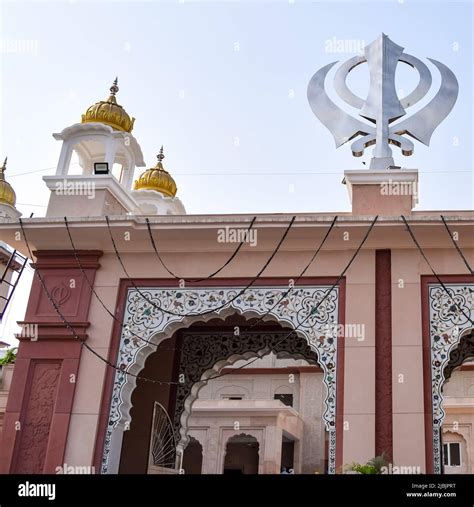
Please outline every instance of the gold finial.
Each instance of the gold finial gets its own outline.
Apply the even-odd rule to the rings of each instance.
[[[112,86],[110,87],[110,91],[112,96],[115,96],[118,91],[119,91],[118,82],[118,77],[116,77],[114,81]]]
[[[159,161],[160,165],[165,157],[163,151],[163,146],[161,146],[159,154],[157,155],[158,163]]]
[[[9,157],[5,157],[5,159],[2,166],[0,168],[0,181],[4,181],[5,179],[4,174],[6,170],[7,158]]]
[[[96,122],[106,124],[119,131],[131,132],[132,130],[135,119],[130,117],[123,107],[117,103],[116,95],[119,91],[118,82],[118,78],[116,77],[110,89],[110,94],[107,99],[98,102],[89,107],[82,116],[82,123]]]
[[[118,77],[116,77],[112,85],[109,90],[110,90],[110,94],[107,100],[107,102],[113,104],[117,104],[116,96],[116,92],[117,94],[119,90],[118,83]]]
[[[165,157],[163,151],[163,147],[162,145],[157,158],[157,162],[155,166],[146,170],[134,183],[134,190],[154,190],[168,197],[175,197],[177,191],[177,187],[175,182],[171,175],[164,168],[162,162]]]

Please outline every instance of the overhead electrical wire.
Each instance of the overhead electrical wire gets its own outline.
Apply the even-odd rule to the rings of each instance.
[[[99,354],[83,340],[79,337],[71,323],[64,317],[54,299],[51,295],[37,266],[35,266],[35,274],[38,278],[45,294],[59,317],[71,333],[80,344],[108,366],[121,373],[148,382],[161,385],[180,385],[180,382],[162,381],[152,379],[132,373],[119,367]],[[316,314],[320,306],[327,298],[338,284],[352,264],[365,243],[379,216],[376,216],[372,222],[361,242],[344,269],[338,277],[333,285],[328,289],[323,297],[302,321],[284,337],[276,342],[273,346],[276,346],[290,337],[310,318]],[[405,217],[402,215],[401,217],[414,243],[435,277],[448,296],[461,313],[474,325],[473,321],[457,304],[427,258],[423,250],[418,242]],[[264,354],[259,354],[239,367],[233,368],[202,380],[203,383],[226,375],[249,366],[249,365],[265,356],[268,352]],[[320,246],[312,257],[310,261],[297,279],[301,278],[314,260],[326,240],[336,221],[337,217],[335,217]],[[23,223],[20,217],[19,222],[28,251],[31,259],[33,259],[32,251],[29,245]],[[294,216],[293,219],[269,261],[277,251],[287,234],[295,218]],[[90,282],[83,269],[76,251],[75,247],[73,247],[76,259],[88,283]],[[455,241],[443,217],[441,217],[453,241]],[[104,303],[102,305],[109,314],[116,318],[107,308]],[[283,297],[287,295],[293,287],[292,285]],[[65,220],[69,235],[70,234],[66,218]],[[95,290],[93,289],[95,296],[100,300]],[[472,272],[466,260],[465,262],[471,272]],[[109,230],[108,217],[106,217]],[[274,305],[270,311],[277,305]],[[282,297],[277,304],[283,299]],[[72,236],[70,238],[72,244]],[[460,250],[457,251],[461,254]]]
[[[344,269],[330,288],[326,292],[322,299],[317,303],[303,320],[299,322],[297,326],[292,329],[289,333],[279,340],[273,345],[275,347],[289,338],[310,318],[316,314],[320,306],[324,302],[341,280],[354,261],[371,232],[379,216],[375,216],[361,242]],[[222,377],[222,376],[233,373],[234,371],[243,369],[256,361],[262,358],[269,353],[267,352],[263,354],[258,354],[253,358],[237,368],[233,368],[226,372],[222,372],[205,380],[207,381]]]
[[[43,278],[37,267],[35,267],[35,275],[39,278],[42,288],[59,317],[71,333],[81,344],[85,348],[111,368],[122,373],[144,381],[162,385],[180,385],[180,382],[162,381],[151,379],[125,370],[103,357],[78,336],[73,326],[62,314],[47,288]],[[284,337],[277,342],[274,346],[282,342],[293,335],[306,321],[314,315],[333,290],[339,283],[342,278],[352,264],[368,237],[376,222],[379,217],[375,217],[371,224],[362,241],[354,253],[346,266],[333,285],[327,290],[325,295],[301,322]],[[462,309],[458,307],[452,296],[428,260],[404,216],[402,218],[412,239],[434,275],[448,296],[464,316],[474,325],[473,321]],[[258,354],[257,356],[239,367],[230,369],[226,372],[202,380],[207,382],[248,366],[265,355]],[[20,217],[19,222],[30,257],[33,258],[31,250],[21,218]]]
[[[218,269],[206,277],[200,278],[189,278],[181,277],[177,275],[169,269],[159,253],[154,239],[152,233],[150,223],[147,216],[146,222],[151,243],[154,251],[157,257],[165,270],[175,279],[183,280],[185,282],[192,283],[196,283],[208,280],[212,278],[222,271],[225,267],[229,265],[238,253],[242,247],[245,242],[245,239],[240,242],[238,246],[233,253],[225,263]],[[256,220],[256,216],[254,216],[245,234],[245,238],[246,238],[253,226]]]
[[[73,326],[60,311],[58,306],[51,295],[37,266],[34,267],[35,274],[38,278],[42,287],[43,291],[52,305],[55,311],[67,328],[78,342],[100,360],[113,369],[122,373],[144,381],[162,385],[181,385],[181,382],[165,381],[161,381],[145,377],[120,368],[115,364],[103,357],[78,336]],[[332,291],[350,266],[365,242],[377,219],[376,216],[370,227],[358,248],[346,267],[338,278],[335,284],[327,291],[325,295],[311,311],[307,318],[300,322],[297,327],[286,336],[276,343],[280,343],[292,335],[301,325],[305,323],[310,316],[314,315],[319,307]],[[33,255],[28,241],[22,220],[20,217],[19,222],[23,235],[24,240],[29,253],[30,258],[33,259]],[[218,375],[202,380],[205,382],[223,376],[232,372],[232,370],[228,372],[223,372]],[[236,369],[240,369],[250,364],[263,356],[257,356],[257,357]]]
[[[299,288],[302,286],[296,286],[297,282],[301,279],[312,264],[322,248],[323,247],[337,220],[338,216],[336,215],[333,220],[329,228],[320,244],[311,258],[304,268],[295,280],[293,284],[289,286],[288,290],[284,293],[282,295],[278,301],[264,314],[260,316],[257,320],[246,329],[246,331],[249,331],[258,325],[274,308],[280,304],[282,300],[286,298],[291,291],[295,288]]]
[[[128,325],[123,323],[105,304],[96,291],[88,277],[85,271],[81,261],[77,253],[77,249],[73,240],[67,219],[67,217],[64,217],[65,225],[71,246],[73,250],[76,262],[91,291],[107,313],[120,325],[121,329],[127,328],[128,332],[135,337],[144,342],[155,346],[156,350],[159,345],[154,342],[134,333]],[[336,214],[331,224],[323,239],[309,261],[290,287],[270,309],[261,316],[246,330],[247,332],[252,329],[262,321],[295,287],[297,282],[301,279],[312,264],[324,245],[338,218]],[[161,347],[161,350],[181,350],[174,347]]]
[[[134,332],[128,324],[125,324],[118,319],[115,315],[105,304],[96,291],[89,279],[84,269],[79,257],[77,253],[77,249],[73,240],[72,237],[67,219],[67,217],[64,217],[65,225],[67,232],[74,254],[76,262],[90,289],[96,298],[107,313],[120,325],[121,329],[126,328],[129,333],[133,336],[142,341],[158,348],[159,344],[153,341],[147,339],[141,336]],[[161,350],[177,350],[173,347],[161,347]],[[255,221],[255,217],[252,221],[252,225]]]
[[[153,345],[157,348],[158,344],[139,335],[133,332],[128,326],[119,320],[116,316],[105,304],[98,294],[94,287],[92,283],[89,279],[86,273],[78,255],[77,250],[70,231],[68,222],[66,217],[64,217],[65,225],[67,232],[74,254],[76,262],[80,270],[90,289],[96,298],[104,309],[121,327],[121,329],[127,328],[127,330],[130,334],[148,344]]]
[[[250,283],[233,297],[221,305],[203,312],[197,313],[184,313],[186,314],[172,312],[157,305],[145,296],[142,291],[138,288],[126,269],[117,247],[111,230],[108,216],[105,216],[107,226],[113,247],[118,260],[128,280],[133,287],[144,300],[159,311],[169,315],[183,317],[208,315],[224,308],[240,297],[252,286],[253,286],[271,262],[274,257],[278,252],[281,246],[288,234],[297,216],[293,216],[282,237],[271,255],[264,265],[253,279],[251,279]]]
[[[449,235],[452,242],[463,261],[467,268],[471,274],[472,275],[474,275],[474,271],[470,266],[462,251],[454,237],[443,215],[440,215],[444,225]]]
[[[55,311],[65,325],[74,337],[80,342],[82,346],[88,350],[100,360],[102,360],[106,365],[123,374],[128,375],[141,380],[161,385],[180,385],[180,382],[154,380],[143,376],[132,373],[119,367],[99,354],[83,340],[77,334],[71,323],[64,317],[47,288],[43,278],[37,266],[35,266],[35,274],[39,279],[43,290]],[[302,321],[286,336],[282,339],[278,341],[276,345],[288,338],[303,324],[313,315],[316,313],[318,308],[322,304],[342,278],[356,257],[365,242],[377,219],[376,216],[359,246],[341,274],[331,288],[327,291],[325,295],[311,311],[307,318]],[[32,253],[21,218],[20,217],[19,222],[30,257],[33,258]],[[232,373],[233,369],[227,372],[223,372],[207,379],[203,379],[204,382]],[[252,363],[263,356],[257,355],[257,357],[236,369],[240,369]]]
[[[48,289],[40,272],[38,267],[36,265],[34,271],[39,280],[43,290],[58,316],[77,341],[85,348],[111,368],[122,373],[144,381],[162,385],[180,385],[180,382],[166,381],[160,381],[148,378],[140,375],[134,374],[119,367],[115,364],[103,357],[78,336],[74,328],[61,312]],[[19,222],[23,235],[24,240],[29,253],[30,258],[33,259],[33,255],[28,241],[22,220],[19,217]]]
[[[234,176],[239,177],[246,176],[244,177],[277,176],[302,176],[325,175],[338,175],[340,172],[330,171],[315,171],[285,172],[263,171],[260,169],[256,169],[249,172],[227,173],[220,172],[214,173],[209,172],[205,173],[198,172],[188,173],[174,172],[174,176],[188,176],[192,177],[213,176],[223,177]],[[57,169],[57,166],[52,166],[46,168],[28,171],[20,173],[13,173],[9,175],[9,179],[13,178]],[[448,170],[426,171],[420,170],[419,173],[427,174],[464,173],[470,173],[470,170]],[[70,165],[79,166],[81,165],[77,162]]]
[[[162,385],[180,385],[180,382],[166,381],[160,381],[141,376],[125,370],[119,367],[118,366],[102,356],[78,336],[74,328],[61,312],[58,306],[51,295],[38,268],[35,265],[35,274],[38,278],[42,287],[43,291],[52,305],[55,311],[64,324],[78,342],[100,360],[115,370],[142,380]],[[262,273],[278,250],[288,233],[296,217],[294,216],[279,243],[276,249],[266,264],[257,277]],[[19,217],[19,223],[23,236],[26,245],[31,259],[33,259],[33,255],[28,241],[22,220]],[[108,217],[106,217],[107,221],[108,224]]]
[[[82,339],[77,334],[73,326],[60,311],[59,308],[47,287],[41,274],[37,266],[36,265],[34,271],[39,280],[43,290],[58,316],[77,341],[85,348],[100,360],[113,369],[120,372],[148,382],[151,382],[164,385],[178,385],[180,382],[169,382],[153,380],[143,376],[134,374],[123,369],[102,356],[91,347]],[[20,217],[19,222],[25,243],[29,253],[29,257],[33,260],[33,255],[26,235],[22,220]]]
[[[455,300],[444,284],[441,279],[432,266],[423,250],[415,236],[405,216],[401,215],[401,217],[408,231],[408,232],[423,258],[429,267],[436,279],[448,296],[460,313],[462,313],[467,320],[474,326],[474,322],[466,312],[462,308],[458,306]]]

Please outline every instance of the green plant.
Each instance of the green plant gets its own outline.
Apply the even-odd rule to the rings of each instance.
[[[370,474],[368,475],[377,474],[381,474],[382,467],[387,466],[388,462],[386,458],[384,452],[382,455],[374,457],[365,464],[362,464],[355,462],[351,464],[344,467],[344,471],[353,471],[357,472],[361,474]]]
[[[380,455],[375,457],[370,460],[369,460],[367,464],[372,466],[376,469],[376,473],[378,474],[382,473],[382,468],[388,466],[389,462],[386,457],[385,452]]]
[[[3,358],[0,358],[0,366],[5,365],[11,364],[15,363],[17,352],[17,348],[12,348],[8,350]]]
[[[376,469],[373,465],[367,464],[364,465],[360,464],[355,464],[351,469],[362,474],[376,474],[378,473]]]

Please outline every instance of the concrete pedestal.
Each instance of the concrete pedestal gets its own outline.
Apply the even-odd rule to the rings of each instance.
[[[348,170],[344,172],[344,181],[347,186],[352,206],[352,214],[357,215],[409,215],[414,207],[418,202],[418,169],[399,169],[373,170],[366,171],[356,170]]]

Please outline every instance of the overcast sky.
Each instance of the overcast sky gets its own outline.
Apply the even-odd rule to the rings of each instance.
[[[370,162],[372,148],[368,149],[362,159],[352,157],[348,144],[336,150],[332,136],[312,114],[306,95],[307,84],[316,70],[332,61],[345,60],[384,31],[408,53],[423,59],[430,57],[449,65],[459,79],[459,99],[451,114],[435,132],[429,149],[416,142],[413,157],[403,157],[397,147],[393,149],[396,164],[420,170],[420,209],[472,209],[474,203],[473,162],[473,2],[448,2],[400,0],[366,2],[264,1],[209,2],[181,0],[137,2],[1,2],[0,155],[9,155],[7,178],[17,191],[18,208],[25,214],[44,215],[49,194],[41,176],[54,173],[61,145],[51,134],[79,121],[82,113],[94,102],[104,99],[116,74],[119,78],[118,100],[136,120],[133,132],[141,146],[148,166],[154,165],[159,146],[165,146],[165,165],[177,182],[179,195],[189,213],[349,211],[348,191],[341,183],[344,169],[363,169],[362,161]],[[400,95],[405,95],[416,86],[417,72],[400,63],[396,83]],[[359,66],[347,82],[361,96],[367,93],[368,79],[366,66]],[[433,66],[433,88],[419,107],[429,101],[436,92],[440,80]],[[328,81],[329,94],[335,99]]]

